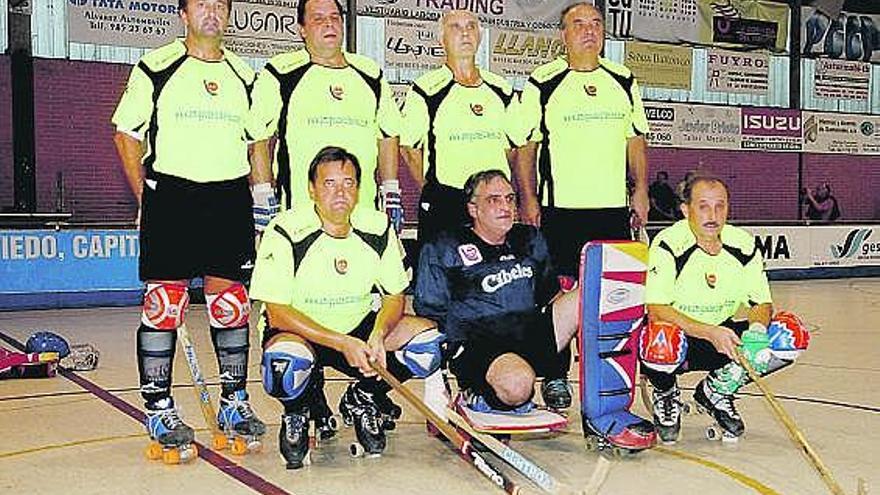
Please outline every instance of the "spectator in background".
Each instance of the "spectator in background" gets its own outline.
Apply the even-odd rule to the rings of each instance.
[[[679,220],[685,218],[682,212],[681,205],[685,203],[683,199],[683,195],[685,186],[692,178],[695,174],[695,171],[691,170],[686,173],[684,177],[677,185],[675,191],[675,196],[676,206],[673,212],[675,216],[675,219]]]
[[[676,195],[672,188],[668,182],[668,173],[664,171],[659,171],[656,176],[655,181],[649,186],[649,197],[650,203],[649,220],[657,220],[662,221],[675,220]]]
[[[832,221],[837,220],[840,216],[840,212],[837,200],[831,193],[830,186],[827,182],[815,187],[814,191],[811,192],[808,188],[804,188],[804,201],[807,206],[805,214],[806,219],[810,220],[825,221]]]

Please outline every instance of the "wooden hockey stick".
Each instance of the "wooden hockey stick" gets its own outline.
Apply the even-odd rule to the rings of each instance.
[[[212,434],[212,448],[216,450],[221,450],[225,448],[227,444],[227,439],[224,433],[220,429],[217,423],[217,416],[203,375],[197,358],[195,348],[190,338],[187,330],[185,324],[181,324],[177,331],[192,378],[193,382],[193,389],[200,407],[205,422]]]
[[[737,360],[747,373],[754,383],[758,386],[771,409],[786,429],[793,441],[805,455],[825,483],[832,494],[839,495],[845,495],[844,491],[834,478],[831,472],[808,442],[803,434],[789,414],[784,409],[759,373],[758,374],[738,348],[736,354]]]
[[[371,363],[374,370],[396,391],[400,394],[431,423],[436,427],[438,431],[454,445],[459,456],[470,464],[479,472],[488,479],[496,486],[511,495],[516,495],[522,492],[522,487],[516,483],[494,466],[480,453],[474,447],[469,440],[465,439],[455,428],[442,419],[429,408],[406,387],[401,383],[386,369],[377,363]]]
[[[568,489],[556,481],[551,475],[515,450],[506,445],[491,435],[478,432],[458,413],[450,409],[447,413],[448,419],[467,435],[478,445],[490,451],[546,492],[553,493],[558,493]]]

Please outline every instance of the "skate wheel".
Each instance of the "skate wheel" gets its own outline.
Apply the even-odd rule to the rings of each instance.
[[[261,451],[263,446],[261,440],[257,439],[253,439],[247,443],[247,451],[250,453],[257,453]]]
[[[685,415],[692,415],[696,413],[697,412],[696,407],[689,402],[684,402],[681,404],[682,408],[682,414]]]
[[[335,432],[339,431],[340,427],[339,422],[336,416],[334,415],[335,416],[330,416],[327,420],[327,426],[334,432]]]
[[[179,456],[180,462],[188,462],[198,457],[198,449],[195,444],[191,444],[179,450]]]
[[[706,439],[712,441],[717,440],[721,440],[722,434],[716,426],[712,425],[707,427],[705,431],[705,435]]]
[[[237,437],[233,439],[231,446],[231,453],[235,455],[244,455],[247,453],[248,449],[247,443],[241,437]]]
[[[734,444],[738,442],[739,438],[739,437],[730,434],[726,432],[725,432],[721,435],[721,439],[722,443],[727,444]]]
[[[226,436],[220,433],[217,433],[212,436],[212,446],[213,450],[218,450],[216,451],[224,450],[228,444],[228,440]]]
[[[155,441],[151,441],[147,448],[145,452],[147,459],[155,461],[163,458],[163,450],[160,444]]]
[[[360,443],[354,442],[349,445],[349,450],[350,456],[355,458],[360,457],[364,455],[365,451],[363,447]]]
[[[180,451],[176,448],[171,448],[164,451],[162,457],[163,463],[169,465],[174,465],[179,464],[181,460],[181,456]]]

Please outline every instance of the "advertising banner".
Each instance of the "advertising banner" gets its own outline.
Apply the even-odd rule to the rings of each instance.
[[[741,141],[740,108],[725,106],[714,106],[645,102],[645,108],[650,127],[647,137],[650,146],[714,149],[739,149]]]
[[[385,18],[412,19],[430,21],[437,21],[444,12],[456,9],[468,10],[475,13],[481,21],[482,27],[494,27],[524,31],[539,30],[558,30],[559,14],[564,7],[578,0],[398,0],[357,0],[356,5],[358,15]]]
[[[862,101],[868,101],[871,70],[871,63],[836,60],[820,58],[816,60],[814,79],[814,97],[819,98],[840,99]]]
[[[296,8],[299,0],[235,0],[224,40],[226,47],[238,55],[244,57],[269,58],[280,53],[297,50],[305,45],[300,37],[296,17]]]
[[[755,52],[738,52],[709,48],[707,52],[707,68],[706,89],[710,91],[759,95],[767,95],[769,88],[769,72],[770,60],[767,54]]]
[[[436,28],[436,23],[427,21],[400,19],[387,19],[385,23],[385,69],[404,69],[425,72],[440,66],[444,63],[445,52],[438,39],[439,32]]]
[[[489,41],[491,48],[489,63],[489,70],[508,78],[526,77],[538,66],[548,62],[565,52],[565,48],[557,30],[534,30],[530,31],[496,28],[490,28],[489,33]]]
[[[625,47],[625,65],[633,72],[642,87],[652,87],[691,90],[692,59],[693,57],[692,48],[639,42],[626,42]]]
[[[766,269],[803,268],[808,268],[812,266],[810,237],[809,233],[811,228],[792,226],[745,226],[744,228],[755,236],[756,243],[764,259]]]
[[[809,228],[812,260],[812,267],[880,266],[880,228],[873,226],[865,226],[849,225],[847,226],[817,226]]]
[[[741,107],[742,135],[741,145],[742,149],[773,151],[800,151],[802,147],[802,122],[800,110],[750,107]]]
[[[880,116],[872,115],[851,115],[832,113],[804,112],[804,151],[818,153],[835,153],[859,155],[880,155]]]
[[[801,15],[802,23],[801,27],[802,53],[806,56],[812,56],[866,62],[880,62],[880,1],[867,1],[859,3],[839,2],[835,5],[852,10],[846,11],[827,7],[821,0],[804,0]]]
[[[139,244],[137,230],[77,230],[63,231],[41,230],[0,231],[0,294],[32,293],[77,292],[100,290],[137,290],[142,286],[138,278],[138,266]]]

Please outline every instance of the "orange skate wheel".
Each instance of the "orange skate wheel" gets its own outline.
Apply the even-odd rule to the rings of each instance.
[[[176,448],[171,448],[163,451],[162,459],[165,464],[171,465],[175,465],[180,463],[180,451]]]
[[[215,433],[212,438],[212,446],[214,450],[223,450],[227,447],[228,441],[227,437],[221,433]]]
[[[159,443],[155,441],[151,441],[148,446],[145,452],[147,458],[154,461],[157,460],[162,459],[163,453],[162,447]]]
[[[233,441],[231,448],[231,452],[235,455],[245,455],[248,450],[246,442],[241,437],[236,437]]]

